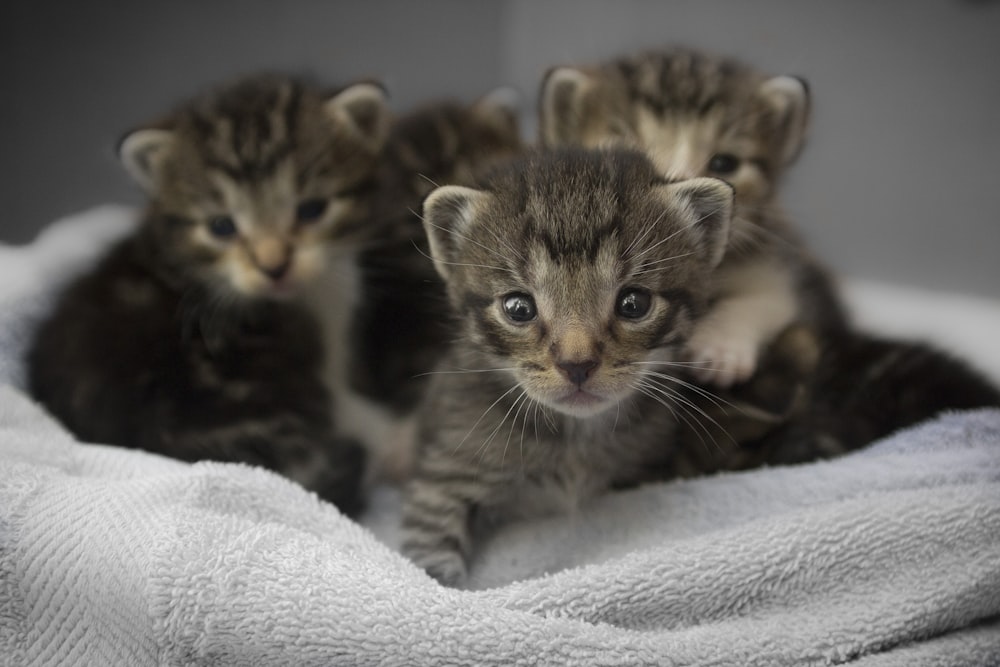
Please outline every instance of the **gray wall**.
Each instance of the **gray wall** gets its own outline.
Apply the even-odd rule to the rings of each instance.
[[[0,114],[0,200],[3,204],[0,241],[24,242],[55,217],[108,201],[140,202],[112,151],[123,132],[153,119],[207,84],[238,74],[263,69],[306,73],[332,85],[370,76],[381,79],[390,87],[393,104],[402,109],[425,97],[450,94],[474,97],[499,81],[500,29],[503,5],[460,0],[378,1],[167,0],[148,1],[108,0],[8,0],[0,4]],[[460,30],[440,21],[446,15]]]
[[[684,0],[582,0],[278,2],[259,0],[200,2],[6,2],[1,10],[0,195],[4,210],[0,241],[29,240],[41,225],[62,214],[105,201],[137,201],[110,150],[121,131],[150,118],[204,84],[241,71],[264,68],[310,71],[331,82],[372,75],[388,82],[396,109],[442,94],[469,98],[507,82],[521,89],[531,112],[538,79],[550,64],[592,60],[659,44],[682,43],[740,56],[766,70],[802,75],[811,82],[816,102],[811,142],[786,184],[786,205],[818,253],[840,273],[1000,297],[1000,70],[1000,3],[981,0],[840,1],[798,0]]]

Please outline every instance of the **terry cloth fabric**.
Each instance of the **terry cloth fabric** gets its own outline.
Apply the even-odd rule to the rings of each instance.
[[[59,282],[92,260],[96,249],[129,227],[129,213],[106,208],[88,224],[62,224],[28,248],[0,249],[0,267],[15,257],[24,278],[0,283],[0,665],[734,665],[1000,666],[1000,409],[954,413],[896,434],[865,450],[833,461],[647,486],[598,498],[571,515],[511,523],[486,538],[476,550],[467,591],[443,588],[398,553],[398,493],[376,488],[371,511],[357,524],[293,483],[264,470],[233,464],[186,464],[141,452],[76,441],[24,394],[21,358],[31,327]],[[54,243],[80,235],[89,243]]]

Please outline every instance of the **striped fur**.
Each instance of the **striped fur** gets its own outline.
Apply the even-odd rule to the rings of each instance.
[[[704,179],[668,184],[643,154],[632,151],[568,150],[531,154],[493,173],[478,189],[450,186],[434,190],[424,204],[424,221],[436,267],[446,281],[450,301],[459,318],[459,339],[434,375],[421,416],[417,470],[407,490],[404,512],[405,552],[437,578],[452,585],[463,580],[472,543],[470,525],[474,512],[495,518],[569,508],[594,493],[641,478],[646,467],[672,456],[671,435],[689,407],[679,400],[671,365],[707,304],[709,280],[728,237],[732,192],[721,180]],[[504,304],[524,318],[527,299],[537,309],[534,318],[513,320]]]
[[[761,352],[786,326],[800,321],[820,332],[841,330],[846,320],[837,296],[824,270],[805,248],[778,208],[776,197],[782,174],[802,149],[809,116],[809,92],[803,81],[790,77],[769,77],[737,61],[686,49],[640,53],[589,67],[556,67],[548,73],[542,87],[540,111],[541,140],[545,145],[628,146],[647,151],[662,174],[674,178],[717,176],[733,185],[736,192],[736,208],[730,246],[718,276],[713,310],[690,339],[688,357],[704,366],[696,375],[701,381],[725,387],[751,377]]]
[[[280,76],[259,76],[235,82],[195,98],[155,125],[129,133],[120,146],[124,164],[149,195],[149,211],[134,234],[113,248],[94,270],[70,286],[36,337],[29,358],[31,389],[37,398],[82,439],[144,449],[187,460],[241,461],[263,465],[300,481],[349,512],[358,509],[363,454],[356,444],[334,437],[327,391],[318,377],[323,354],[317,322],[292,296],[323,271],[328,249],[350,235],[352,222],[366,214],[360,193],[368,188],[385,132],[383,93],[371,84],[357,84],[332,95]]]
[[[404,114],[393,122],[381,162],[369,242],[359,254],[357,300],[350,317],[350,353],[344,365],[340,422],[372,450],[377,474],[392,479],[404,479],[413,460],[413,416],[432,370],[451,340],[454,324],[449,316],[442,281],[433,268],[419,214],[422,199],[437,185],[454,184],[472,185],[477,175],[523,149],[515,107],[503,88],[468,104],[451,101],[434,102]]]
[[[805,327],[794,326],[785,331],[769,349],[755,378],[725,394],[727,401],[703,405],[707,416],[696,430],[688,429],[678,435],[678,456],[663,469],[663,477],[690,476],[721,470],[739,470],[758,466],[796,464],[837,456],[861,448],[880,438],[933,417],[944,411],[1000,406],[1000,390],[968,364],[926,343],[887,339],[853,330],[819,340]],[[704,446],[710,440],[723,446]]]
[[[664,476],[688,475],[767,464],[795,463],[842,453],[865,445],[875,438],[932,416],[941,410],[996,405],[997,392],[973,370],[930,346],[900,341],[884,341],[850,329],[831,279],[795,234],[776,204],[782,175],[803,148],[810,112],[808,86],[796,77],[768,76],[734,59],[681,48],[635,54],[594,66],[553,68],[543,82],[540,109],[541,140],[548,145],[626,145],[645,150],[663,173],[678,177],[715,175],[733,184],[737,198],[730,247],[717,275],[712,307],[689,341],[688,357],[713,368],[697,375],[702,382],[734,386],[717,390],[720,401],[692,391],[688,397],[707,417],[682,426],[676,455]]]

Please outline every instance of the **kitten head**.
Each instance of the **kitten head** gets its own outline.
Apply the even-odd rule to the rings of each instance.
[[[358,83],[330,95],[288,78],[266,75],[243,79],[190,101],[157,125],[133,131],[120,142],[119,153],[125,167],[150,197],[151,213],[146,230],[170,275],[238,296],[275,296],[284,294],[320,273],[328,244],[345,236],[359,210],[387,134],[388,118],[383,89],[371,83]]]
[[[403,188],[422,199],[439,184],[473,184],[476,175],[494,164],[513,156],[523,149],[518,117],[518,96],[512,89],[500,88],[482,97],[471,105],[449,102],[441,102],[414,111],[398,119],[391,130],[386,149],[386,166],[392,173],[390,177],[400,181]]]
[[[514,161],[489,177],[480,189],[449,185],[434,190],[424,204],[424,222],[435,266],[446,281],[450,299],[463,324],[466,342],[495,367],[507,370],[531,398],[569,415],[587,416],[599,413],[640,391],[648,391],[644,378],[662,370],[684,343],[707,300],[711,274],[725,251],[732,208],[732,188],[720,180],[704,178],[669,183],[642,153],[625,150],[590,151],[566,148]]]
[[[789,76],[768,77],[736,61],[687,50],[645,53],[589,68],[557,67],[548,72],[542,85],[540,101],[540,135],[545,146],[573,144],[591,147],[611,145],[631,146],[648,152],[660,173],[670,178],[715,177],[728,181],[736,190],[737,219],[760,225],[760,211],[770,203],[782,171],[794,160],[803,145],[809,114],[809,94],[805,81]],[[735,229],[735,233],[749,233],[753,230]]]

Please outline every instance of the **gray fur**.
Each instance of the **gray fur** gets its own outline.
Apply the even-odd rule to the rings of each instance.
[[[533,154],[494,173],[480,189],[443,187],[430,194],[424,206],[424,219],[434,257],[446,280],[450,302],[459,319],[459,339],[434,376],[421,417],[417,471],[407,490],[404,513],[405,553],[445,583],[458,584],[465,576],[465,559],[472,546],[471,524],[474,512],[495,518],[570,508],[594,494],[616,485],[635,483],[672,456],[672,433],[689,408],[677,396],[682,385],[663,378],[706,305],[719,250],[727,243],[732,192],[722,181],[705,179],[668,185],[641,152],[568,150]],[[530,294],[538,308],[537,318],[528,322],[511,321],[502,308],[510,294]],[[628,292],[649,293],[651,308],[645,316],[629,320],[617,313],[616,305]],[[587,378],[579,377],[579,367],[587,367]]]
[[[778,207],[777,195],[782,175],[803,147],[810,111],[808,88],[802,80],[789,76],[771,77],[735,60],[688,49],[677,49],[649,51],[591,66],[553,68],[542,85],[540,116],[541,141],[546,145],[627,146],[646,151],[664,174],[676,178],[715,176],[730,182],[736,190],[736,209],[731,243],[720,271],[719,292],[713,296],[718,316],[704,320],[706,329],[693,336],[689,357],[708,366],[698,376],[707,383],[725,386],[747,379],[757,365],[757,358],[785,327],[799,322],[821,335],[842,330],[847,320],[829,276],[799,238]],[[762,313],[741,328],[734,312]],[[735,169],[717,168],[735,159]],[[775,311],[767,314],[761,304]]]

